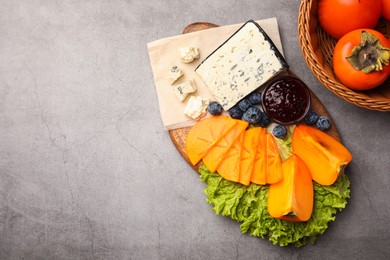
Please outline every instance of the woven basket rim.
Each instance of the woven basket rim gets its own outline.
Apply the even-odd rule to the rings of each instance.
[[[298,21],[298,36],[301,49],[307,65],[319,81],[329,90],[341,98],[352,104],[368,109],[386,112],[390,112],[390,99],[378,98],[378,99],[367,96],[364,92],[356,92],[348,88],[333,78],[333,76],[328,73],[322,65],[316,54],[311,42],[310,29],[310,19],[312,19],[311,15],[313,15],[312,7],[315,0],[302,0],[299,8]]]

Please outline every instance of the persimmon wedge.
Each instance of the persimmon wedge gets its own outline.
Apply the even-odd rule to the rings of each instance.
[[[225,179],[230,181],[237,182],[239,181],[240,173],[241,157],[243,142],[244,142],[245,132],[244,132],[240,134],[240,135],[235,141],[226,154],[224,159],[219,165],[217,169],[217,171],[221,177]]]
[[[282,171],[283,177],[281,181],[270,185],[268,197],[268,212],[272,217],[290,221],[307,221],[311,216],[313,208],[314,196],[314,189],[309,169],[300,157],[294,154],[282,163]]]
[[[272,134],[266,132],[266,129],[262,129],[264,130],[260,134],[259,141],[255,158],[254,167],[253,172],[251,178],[251,182],[261,185],[270,184],[278,182],[282,179],[282,161],[280,157],[278,148],[275,140]]]
[[[269,184],[275,183],[279,182],[282,178],[282,161],[280,157],[279,151],[274,137],[271,133],[267,133],[266,139],[267,143],[267,149],[266,162],[267,166],[266,175],[266,182]]]
[[[211,172],[215,172],[220,163],[222,162],[226,154],[237,138],[245,131],[248,126],[247,122],[238,119],[236,125],[232,128],[213,146],[202,159],[203,162],[206,166]]]
[[[305,163],[309,169],[313,180],[320,184],[325,186],[333,184],[337,179],[339,175],[342,171],[352,159],[351,153],[338,141],[329,135],[313,127],[303,125],[299,125],[295,127],[292,138],[292,147],[293,153],[299,156]]]
[[[240,173],[239,182],[244,185],[249,185],[251,180],[251,176],[253,171],[255,158],[258,145],[259,138],[262,131],[262,127],[255,127],[248,129],[245,133],[241,156],[240,165]]]
[[[219,140],[231,129],[237,124],[237,120],[231,118],[227,116],[213,116],[201,120],[191,127],[186,139],[186,152],[189,159],[192,164],[196,165]]]
[[[251,177],[251,182],[256,183],[254,184],[264,185],[268,182],[266,182],[267,160],[267,132],[265,128],[262,128],[260,134],[258,142],[258,146],[256,152],[254,164],[254,168]]]

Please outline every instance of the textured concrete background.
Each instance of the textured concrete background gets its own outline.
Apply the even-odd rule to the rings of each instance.
[[[390,259],[390,211],[389,114],[358,108],[340,99],[323,87],[307,67],[300,51],[297,34],[297,19],[299,0],[203,1],[158,1],[110,0],[90,1],[30,0],[12,1],[0,0],[0,259],[281,259]],[[197,21],[207,21],[223,25],[243,22],[251,18],[260,19],[270,17],[278,19],[285,55],[293,71],[306,82],[323,102],[333,117],[346,145],[355,157],[347,171],[352,183],[352,196],[347,207],[314,246],[307,246],[299,249],[274,247],[270,242],[241,234],[238,223],[214,214],[205,200],[204,185],[175,149],[167,133],[163,131],[145,43],[161,38],[178,34],[186,24]]]

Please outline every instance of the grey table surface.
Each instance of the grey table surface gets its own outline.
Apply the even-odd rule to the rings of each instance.
[[[299,46],[297,31],[299,0],[197,1],[148,1],[122,0],[76,1],[0,0],[0,259],[322,259],[390,259],[390,212],[389,113],[376,112],[354,106],[337,97],[320,84],[306,65]],[[146,46],[147,42],[178,34],[187,24],[198,21],[207,21],[222,25],[244,22],[249,19],[260,19],[277,17],[286,59],[295,73],[306,82],[327,108],[340,131],[344,143],[355,157],[346,172],[351,180],[351,198],[348,205],[315,244],[299,248],[273,246],[269,241],[241,234],[238,223],[213,213],[203,192],[205,187],[198,176],[180,156],[162,125]]]

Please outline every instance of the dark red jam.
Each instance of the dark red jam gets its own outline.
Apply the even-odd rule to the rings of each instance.
[[[262,97],[262,101],[264,112],[274,121],[281,124],[293,124],[299,122],[308,113],[310,106],[310,93],[308,88],[305,83],[296,77],[288,76],[284,76],[271,81],[265,88]]]

